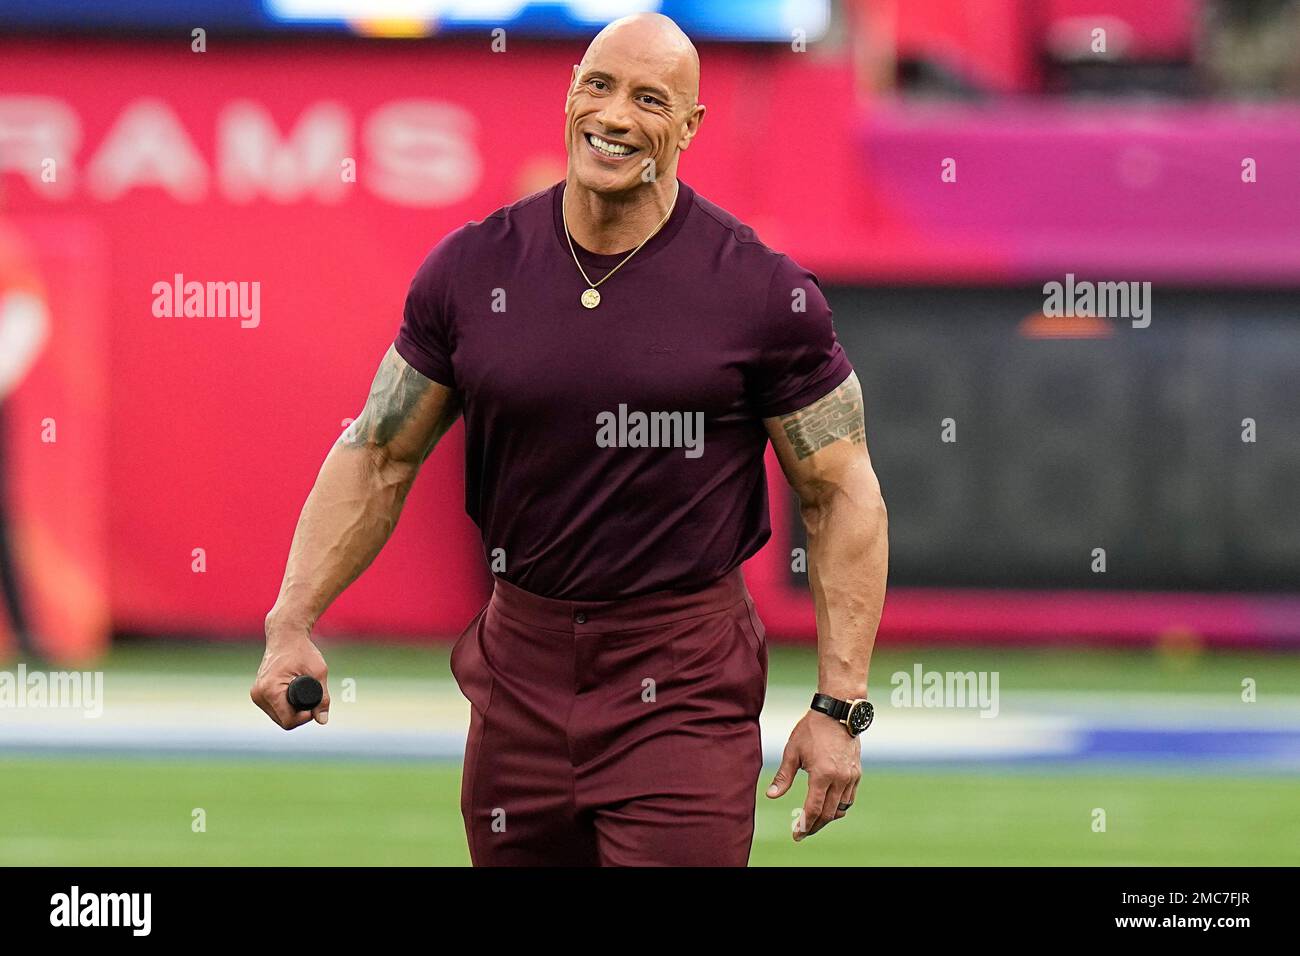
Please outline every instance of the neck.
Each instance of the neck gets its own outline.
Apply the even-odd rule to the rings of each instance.
[[[674,176],[643,184],[624,193],[612,194],[595,192],[581,185],[571,174],[566,181],[564,200],[564,213],[571,236],[576,243],[591,252],[599,254],[615,254],[631,250],[644,240],[666,216],[679,188]]]

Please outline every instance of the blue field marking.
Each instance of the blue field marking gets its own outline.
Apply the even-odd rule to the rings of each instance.
[[[1194,761],[1237,761],[1300,765],[1300,731],[1292,730],[1241,729],[1221,730],[1161,730],[1108,727],[1087,731],[1085,744],[1077,759],[1089,760]]]
[[[1300,730],[1176,730],[1109,726],[1102,728],[1085,728],[1071,735],[1075,743],[1070,747],[1027,748],[994,754],[936,756],[929,752],[876,754],[865,747],[864,765],[871,767],[897,766],[1009,767],[1017,765],[1102,766],[1194,769],[1200,772],[1234,772],[1246,770],[1300,774]],[[54,737],[0,738],[0,754],[92,756],[100,753],[123,756],[231,759],[270,757],[280,759],[364,759],[460,761],[465,741],[458,733],[316,734],[309,738],[286,735],[254,739],[212,734],[202,737],[154,735],[139,727],[126,732],[107,733],[94,740]],[[779,762],[779,748],[785,741],[768,740],[764,756],[771,765]]]

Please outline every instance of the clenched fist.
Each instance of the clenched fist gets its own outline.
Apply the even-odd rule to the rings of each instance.
[[[310,638],[310,628],[288,628],[273,624],[268,617],[266,632],[266,649],[250,694],[251,700],[282,728],[289,730],[313,720],[323,725],[327,723],[330,699],[327,681],[328,670],[324,658]],[[286,689],[293,678],[304,674],[315,678],[322,685],[323,697],[318,706],[310,711],[295,712],[286,699]]]

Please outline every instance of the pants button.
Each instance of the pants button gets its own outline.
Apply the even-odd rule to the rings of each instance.
[[[574,622],[581,625],[586,623],[587,619],[585,612],[579,611],[575,613],[573,618]]]

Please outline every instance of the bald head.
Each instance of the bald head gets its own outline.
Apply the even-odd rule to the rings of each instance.
[[[680,93],[691,107],[699,100],[700,61],[693,43],[671,18],[657,13],[637,13],[611,22],[592,40],[579,66],[579,70],[595,58],[613,57],[643,64],[656,71]]]
[[[699,104],[700,60],[692,42],[671,19],[660,14],[644,13],[624,17],[609,24],[594,38],[573,73],[566,111],[570,179],[600,194],[626,192],[674,175],[680,152],[687,148],[698,130],[705,108]]]

